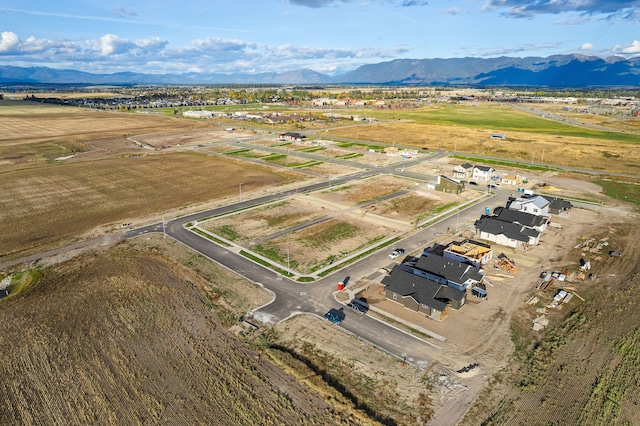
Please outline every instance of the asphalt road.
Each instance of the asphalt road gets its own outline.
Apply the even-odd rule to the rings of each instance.
[[[360,164],[353,160],[333,160],[336,164],[361,167],[362,172],[343,177],[242,201],[233,204],[172,219],[164,223],[157,223],[127,231],[120,235],[109,237],[111,241],[137,237],[150,233],[163,233],[199,253],[269,290],[275,296],[270,303],[254,311],[254,317],[266,322],[278,322],[297,314],[304,313],[322,316],[330,309],[343,307],[333,296],[339,282],[347,275],[356,280],[389,265],[388,250],[376,252],[331,275],[312,283],[300,283],[293,281],[242,256],[232,249],[218,245],[207,239],[186,229],[187,223],[226,213],[283,198],[302,192],[308,192],[379,174],[391,173],[425,181],[432,178],[403,171],[414,164],[433,159],[446,154],[441,152],[430,156],[406,160],[401,163],[377,167]],[[416,337],[368,315],[361,315],[345,308],[346,318],[340,325],[334,325],[414,365],[423,367],[429,364],[439,349],[436,344]],[[469,208],[430,227],[409,234],[398,246],[402,246],[409,254],[415,251],[419,252],[439,236],[479,217],[484,212],[484,203]],[[298,153],[299,156],[311,159],[321,159],[326,162],[328,158],[309,153]],[[107,243],[102,238],[82,243],[82,246]],[[507,194],[502,194],[492,201],[494,205],[504,202]],[[36,260],[47,254],[33,255]],[[66,249],[76,248],[71,246]]]
[[[297,192],[312,191],[381,173],[407,174],[415,178],[415,174],[407,173],[401,170],[419,162],[434,158],[434,156],[404,161],[401,165],[391,165],[379,167],[371,167],[364,171],[353,175],[301,187],[297,190],[289,190],[173,219],[163,224],[155,224],[129,231],[124,235],[129,238],[152,232],[161,232],[216,262],[271,291],[274,297],[271,303],[254,311],[253,316],[263,322],[278,322],[300,313],[306,313],[321,316],[330,309],[344,307],[333,298],[338,282],[348,275],[355,281],[389,265],[388,250],[379,251],[353,263],[341,270],[313,283],[300,283],[293,281],[242,256],[232,249],[218,245],[207,239],[184,228],[187,223],[293,195]],[[423,367],[429,364],[439,349],[436,344],[416,337],[368,315],[361,315],[345,308],[346,319],[339,325],[335,325],[397,357],[417,366]],[[449,229],[454,230],[479,218],[488,202],[493,206],[504,203],[508,194],[500,192],[494,199],[466,209],[434,225],[410,234],[396,246],[403,246],[408,253],[414,252],[418,253]]]

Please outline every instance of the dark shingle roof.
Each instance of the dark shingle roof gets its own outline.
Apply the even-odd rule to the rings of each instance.
[[[385,288],[404,297],[409,296],[413,298],[417,303],[429,306],[440,311],[444,311],[446,307],[446,303],[440,300],[434,299],[441,285],[422,277],[417,276],[401,267],[396,265],[391,272],[391,274],[383,278],[382,282],[385,286]]]
[[[550,201],[550,209],[559,211],[571,209],[573,207],[571,203],[571,202],[565,200],[561,198],[544,196]]]
[[[494,217],[482,216],[479,220],[475,222],[475,225],[478,230],[494,235],[498,235],[502,234],[511,239],[523,242],[529,242],[529,237],[522,232],[524,226],[500,220]]]
[[[442,285],[438,284],[433,281],[427,279],[413,274],[410,268],[402,265],[398,265],[394,267],[389,275],[383,278],[382,282],[385,286],[385,288],[404,297],[412,297],[417,303],[426,305],[440,311],[444,311],[447,305],[446,300],[454,300],[461,301],[466,296],[466,292]]]
[[[495,170],[490,166],[475,166],[475,168],[483,172],[487,172],[491,170]]]
[[[466,282],[469,278],[479,282],[483,277],[479,272],[479,268],[475,267],[469,263],[465,262],[459,262],[445,258],[436,254],[422,255],[415,265],[416,269],[431,273],[452,282],[460,284]]]
[[[497,219],[508,222],[518,223],[521,225],[528,227],[532,227],[541,226],[545,224],[548,220],[546,217],[532,214],[531,213],[523,212],[517,210],[513,210],[501,207],[499,207],[494,210]]]

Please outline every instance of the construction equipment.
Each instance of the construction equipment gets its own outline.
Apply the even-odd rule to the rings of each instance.
[[[510,259],[503,253],[502,252],[499,256],[498,254],[498,259],[497,266],[501,269],[509,273],[510,274],[516,274],[517,272],[517,268],[515,264],[515,262]]]

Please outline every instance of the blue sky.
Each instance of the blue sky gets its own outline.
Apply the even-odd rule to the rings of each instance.
[[[98,73],[129,71],[152,73],[182,73],[186,72],[235,73],[282,72],[305,68],[332,75],[343,73],[361,65],[403,58],[421,59],[432,58],[513,56],[519,57],[577,53],[604,57],[615,55],[627,57],[640,56],[640,0],[254,0],[192,0],[188,1],[142,0],[0,0],[0,65],[44,66]]]

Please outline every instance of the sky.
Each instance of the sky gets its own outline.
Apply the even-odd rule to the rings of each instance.
[[[338,75],[364,65],[400,59],[454,58],[467,57],[489,58],[502,56],[521,57],[572,54],[605,57],[614,55],[626,57],[640,56],[640,0],[253,0],[0,0],[0,64],[25,67],[44,66],[60,69],[74,69],[91,73],[138,72],[158,74],[195,72],[208,73],[241,73],[284,72],[302,69],[309,69],[328,75]]]

